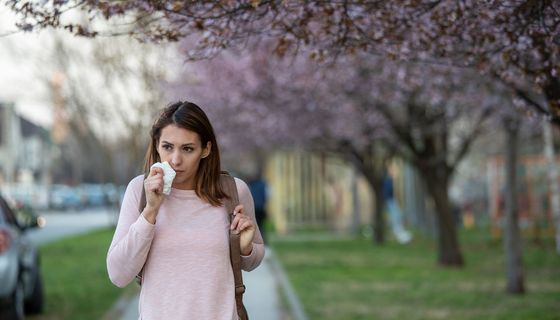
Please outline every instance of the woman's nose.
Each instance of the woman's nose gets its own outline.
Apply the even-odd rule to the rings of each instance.
[[[174,152],[171,156],[171,163],[173,167],[180,165],[181,161],[181,157],[179,152]]]

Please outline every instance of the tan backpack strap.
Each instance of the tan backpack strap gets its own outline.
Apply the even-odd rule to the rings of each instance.
[[[145,172],[144,174],[144,178],[142,184],[142,189],[141,196],[138,209],[139,213],[142,213],[147,203],[146,195],[145,191],[144,180],[148,177],[149,173],[150,172]]]
[[[144,185],[142,185],[142,189],[141,196],[139,204],[139,208],[138,209],[139,213],[142,213],[147,203]]]
[[[248,316],[242,300],[245,289],[242,278],[241,265],[240,238],[239,234],[235,234],[230,230],[229,238],[230,240],[230,258],[234,276],[235,292],[235,297],[238,316],[240,320],[248,320]],[[228,214],[230,223],[233,218],[233,213],[235,208],[239,203],[239,199],[234,177],[226,173],[221,173],[221,184],[225,193],[230,197],[224,199],[224,205]]]
[[[222,172],[221,177],[221,184],[224,191],[229,198],[224,199],[224,205],[229,215],[230,222],[232,221],[234,209],[239,203],[239,199],[234,177]]]

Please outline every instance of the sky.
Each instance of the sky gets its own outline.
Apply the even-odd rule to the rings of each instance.
[[[31,33],[18,32],[15,26],[16,18],[14,13],[4,6],[0,5],[0,102],[14,103],[18,113],[27,119],[35,123],[48,128],[53,123],[52,106],[52,96],[48,80],[51,79],[55,64],[51,59],[55,33],[63,39],[65,43],[83,53],[85,57],[90,56],[91,46],[91,40],[72,36],[68,32],[47,30]],[[168,71],[168,76],[173,77],[179,71],[177,67],[182,65],[181,60],[170,46],[156,45],[154,53],[158,58],[157,52],[161,53],[166,57],[164,65],[159,61],[154,62],[160,65]],[[99,81],[101,75],[99,70],[92,70],[86,58],[86,65],[80,65],[78,69],[73,69],[75,73],[81,73],[89,84],[96,86]],[[130,46],[131,55],[128,62],[134,64],[135,62],[134,51],[144,49],[135,45],[136,41],[129,38],[114,38],[115,45],[122,46]],[[142,88],[130,81],[122,91],[125,95],[141,98],[143,94]],[[120,108],[127,108],[126,105],[118,104]],[[131,100],[125,97],[125,101]]]
[[[14,25],[15,19],[14,15],[9,9],[4,6],[0,6],[0,42],[0,101],[15,104],[17,112],[29,120],[37,124],[47,127],[52,123],[52,118],[50,94],[38,78],[36,70],[36,57],[41,54],[41,50],[48,38],[48,32],[43,32],[39,34],[24,33],[20,32],[6,36],[6,34],[16,30]]]

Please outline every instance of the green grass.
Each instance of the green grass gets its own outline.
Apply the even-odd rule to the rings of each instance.
[[[310,319],[462,319],[560,319],[560,257],[555,254],[552,239],[546,239],[544,247],[537,247],[528,243],[524,244],[524,257],[527,293],[523,296],[516,296],[505,293],[504,258],[502,244],[490,240],[490,236],[478,231],[461,234],[461,242],[466,261],[465,268],[443,268],[436,265],[436,251],[433,240],[417,236],[413,243],[404,246],[389,242],[384,246],[374,246],[367,239],[316,241],[284,241],[277,239],[272,244],[304,306]]]
[[[106,254],[114,231],[107,229],[72,238],[65,239],[48,244],[40,248],[42,261],[42,268],[44,280],[46,305],[44,314],[27,318],[34,320],[68,319],[95,320],[101,319],[124,291],[113,285],[108,278],[106,267]]]

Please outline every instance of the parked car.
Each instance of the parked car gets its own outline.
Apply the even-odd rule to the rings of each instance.
[[[80,184],[80,190],[82,197],[84,205],[90,207],[99,207],[107,205],[107,195],[104,188],[104,185],[100,184]]]
[[[48,209],[49,203],[49,193],[48,186],[42,184],[15,183],[11,184],[4,184],[2,188],[2,194],[6,196],[6,198],[12,199],[25,206],[30,207],[37,210],[44,210]]]
[[[40,259],[38,251],[27,236],[26,231],[38,226],[37,219],[29,211],[21,210],[16,212],[11,208],[2,196],[0,196],[0,320],[18,320],[24,318],[24,314],[41,313],[43,309],[43,286],[40,268]],[[22,215],[26,215],[27,219],[22,219]]]
[[[52,185],[50,192],[50,208],[57,210],[77,209],[83,206],[82,198],[79,192],[78,188],[65,185]]]

